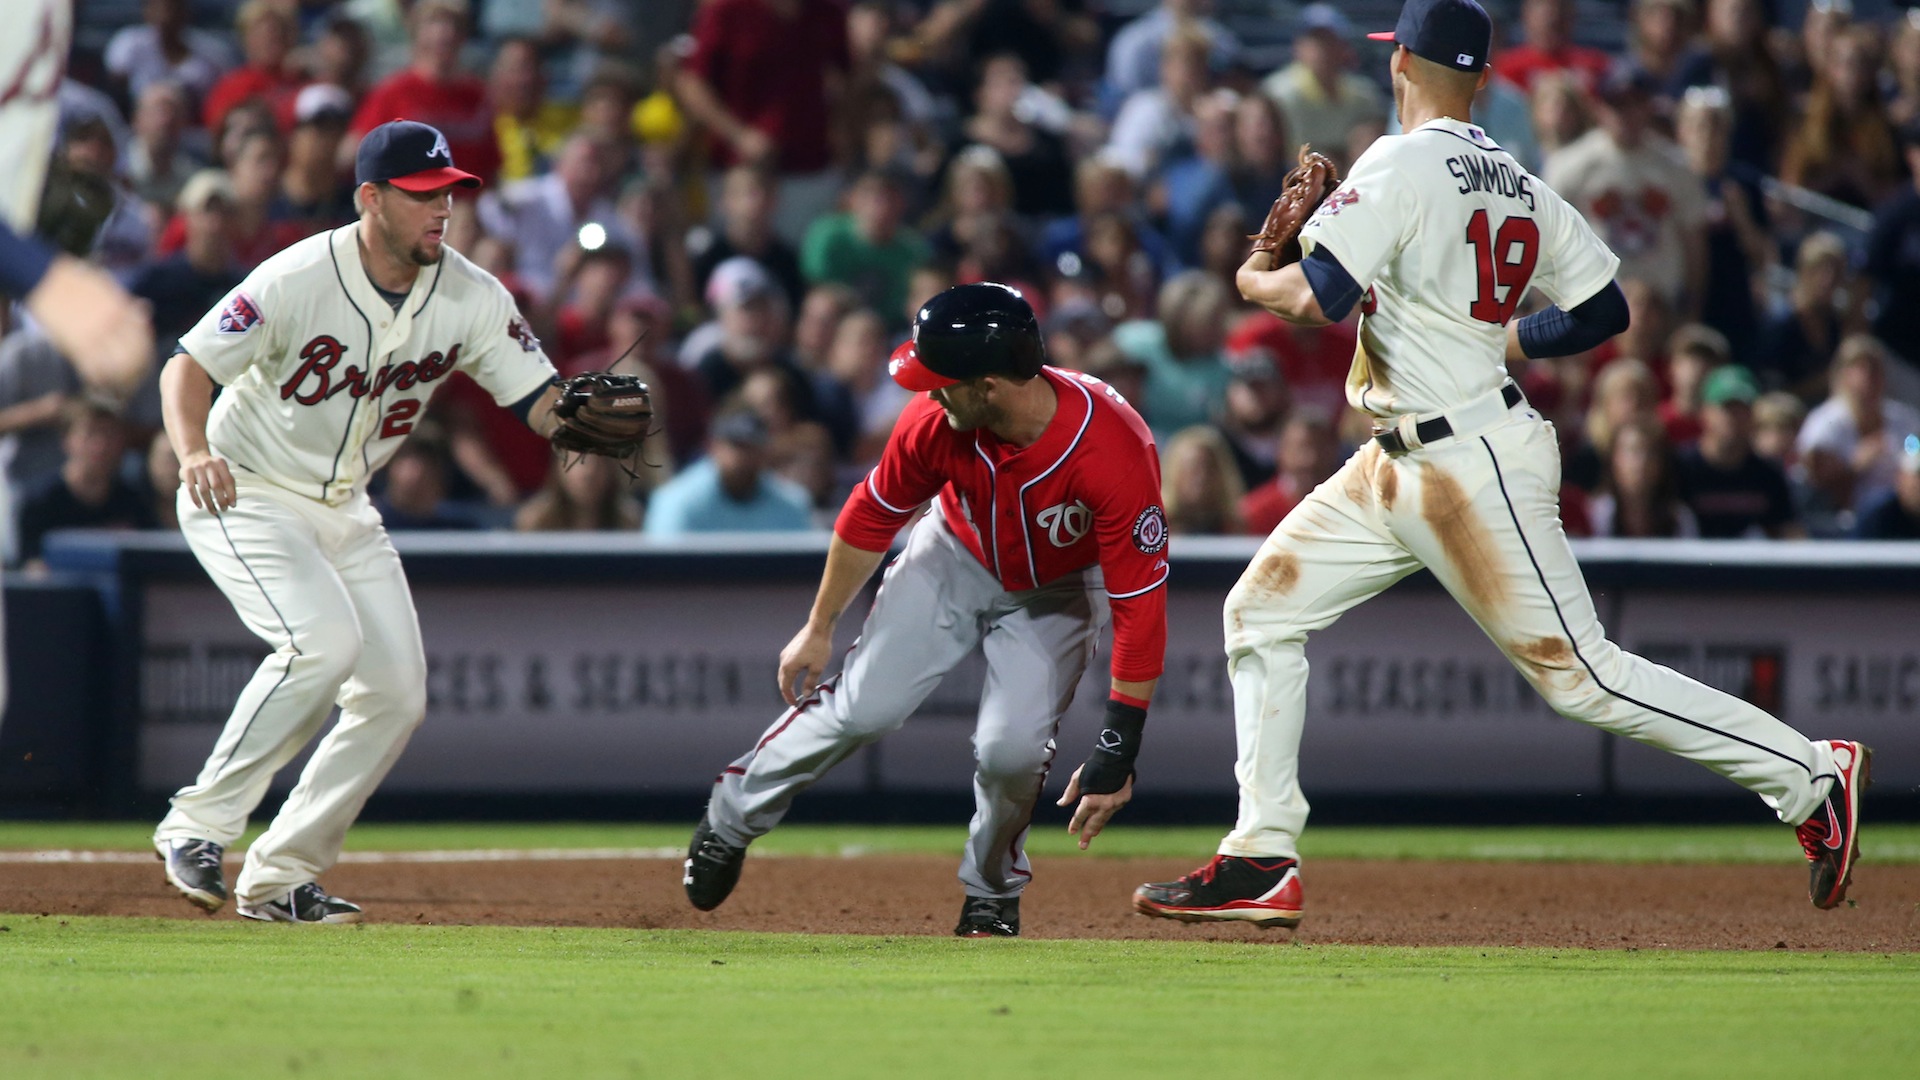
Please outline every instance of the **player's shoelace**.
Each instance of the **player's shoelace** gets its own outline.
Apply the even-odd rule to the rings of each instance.
[[[189,845],[181,853],[182,860],[194,867],[201,869],[217,870],[221,867],[223,853],[220,847],[210,842],[203,842]]]
[[[1821,808],[1796,829],[1796,834],[1808,859],[1817,860],[1829,851],[1827,840],[1833,831],[1832,812],[1829,804],[1823,804]]]
[[[710,836],[701,843],[694,856],[695,860],[720,865],[724,865],[732,860],[741,850],[725,843],[716,836]]]
[[[1216,854],[1208,863],[1185,876],[1181,881],[1192,884],[1212,884],[1227,856]]]

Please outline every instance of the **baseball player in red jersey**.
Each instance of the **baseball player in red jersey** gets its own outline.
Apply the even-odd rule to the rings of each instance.
[[[790,708],[746,754],[724,770],[690,846],[684,883],[693,906],[709,911],[723,902],[738,880],[748,844],[777,825],[795,795],[856,749],[901,726],[949,670],[977,646],[984,651],[988,669],[974,740],[976,809],[959,874],[966,896],[955,934],[967,937],[1017,936],[1020,898],[1031,877],[1022,843],[1055,751],[1053,738],[1111,613],[1114,630],[1107,720],[1095,750],[1069,781],[1059,806],[1078,804],[1069,827],[1084,848],[1131,796],[1133,767],[1165,645],[1166,531],[1156,450],[1141,418],[1115,391],[1093,377],[1047,367],[1035,315],[1017,291],[998,284],[968,284],[942,292],[918,312],[911,339],[893,354],[892,377],[919,396],[899,418],[879,464],[849,498],[836,523],[823,579],[808,622],[782,652],[778,679]],[[821,683],[839,615],[880,564],[896,532],[935,497],[939,506],[915,522],[840,673]]]
[[[1280,523],[1229,595],[1223,615],[1238,740],[1239,820],[1209,863],[1178,881],[1143,884],[1134,896],[1141,913],[1183,920],[1296,925],[1303,907],[1296,843],[1308,817],[1296,760],[1306,712],[1306,636],[1424,565],[1454,596],[1537,691],[1561,714],[1695,761],[1756,793],[1797,833],[1810,861],[1810,899],[1821,909],[1842,903],[1857,850],[1859,796],[1868,779],[1869,749],[1849,740],[1811,740],[1753,705],[1624,651],[1606,637],[1558,516],[1559,463],[1557,437],[1507,376],[1506,362],[1583,353],[1628,327],[1628,308],[1614,277],[1620,262],[1568,204],[1471,123],[1469,109],[1485,80],[1492,21],[1475,0],[1407,0],[1392,39],[1395,101],[1405,134],[1378,139],[1298,231],[1302,259],[1280,266],[1271,252],[1257,248],[1237,275],[1243,294],[1292,322],[1316,325],[1339,320],[1360,305],[1359,342],[1347,386],[1349,404],[1375,417],[1375,437]],[[1553,305],[1517,320],[1513,316],[1528,288],[1538,289]]]

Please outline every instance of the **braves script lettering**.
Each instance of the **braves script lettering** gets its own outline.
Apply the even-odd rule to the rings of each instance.
[[[420,359],[387,366],[370,375],[356,365],[349,364],[336,375],[336,370],[349,349],[337,339],[323,334],[311,339],[300,351],[301,365],[279,390],[282,400],[292,399],[302,405],[315,405],[345,391],[353,398],[379,397],[390,387],[403,390],[438,380],[452,371],[456,365],[462,345],[457,343],[444,353],[435,351]]]

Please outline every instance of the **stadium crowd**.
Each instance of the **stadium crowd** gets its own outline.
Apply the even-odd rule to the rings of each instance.
[[[150,304],[164,350],[255,265],[296,238],[353,220],[351,165],[359,133],[396,116],[434,123],[486,189],[458,203],[447,241],[511,287],[562,374],[622,364],[654,385],[662,425],[637,481],[601,458],[564,465],[475,385],[456,376],[378,484],[388,528],[642,529],[648,533],[822,528],[877,455],[907,395],[886,377],[886,359],[922,300],[957,281],[998,280],[1020,286],[1044,319],[1052,362],[1105,378],[1142,411],[1160,443],[1169,526],[1179,534],[1265,534],[1368,433],[1342,395],[1356,327],[1296,328],[1240,300],[1232,275],[1303,141],[1346,163],[1396,125],[1381,52],[1348,18],[1359,7],[1390,22],[1394,4],[1259,3],[1287,44],[1247,49],[1208,0],[258,0],[78,0],[80,39],[63,92],[59,165],[110,184],[116,203],[91,252]],[[1920,144],[1920,12],[1830,0],[1592,0],[1520,0],[1495,3],[1502,44],[1475,116],[1495,139],[1577,205],[1620,256],[1633,328],[1594,352],[1514,371],[1563,440],[1565,525],[1574,536],[1920,538]],[[83,397],[72,371],[34,328],[17,320],[0,344],[0,432],[13,507],[10,561],[34,561],[48,529],[79,525],[172,527],[177,468],[159,428],[157,390],[112,406]]]

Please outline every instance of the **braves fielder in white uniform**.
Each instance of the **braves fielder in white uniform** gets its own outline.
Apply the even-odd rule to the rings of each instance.
[[[336,703],[341,718],[320,744],[269,830],[251,845],[234,891],[240,915],[273,922],[356,922],[361,909],[324,892],[314,880],[335,862],[348,827],[399,755],[426,708],[426,663],[418,624],[401,563],[365,491],[368,478],[394,454],[445,375],[462,370],[545,436],[553,432],[554,370],[501,283],[441,243],[454,186],[478,187],[478,179],[455,168],[443,135],[425,124],[396,120],[367,133],[357,155],[359,222],[305,239],[264,262],[183,337],[162,378],[165,424],[181,463],[180,523],[191,549],[250,629],[274,648],[241,695],[198,779],[176,794],[154,837],[170,881],[194,903],[212,912],[225,902],[222,849],[240,835],[273,777],[319,730]]]
[[[1472,96],[1485,81],[1491,21],[1474,0],[1409,0],[1392,35],[1395,97],[1405,134],[1378,139],[1300,230],[1303,261],[1275,269],[1267,252],[1255,252],[1238,275],[1243,294],[1293,322],[1324,325],[1361,305],[1359,344],[1347,385],[1350,404],[1376,417],[1376,436],[1298,506],[1269,537],[1227,600],[1223,616],[1238,738],[1239,820],[1210,863],[1179,881],[1143,885],[1134,896],[1138,911],[1164,917],[1294,926],[1303,909],[1296,843],[1309,812],[1296,773],[1306,709],[1305,637],[1417,569],[1428,567],[1557,712],[1698,762],[1760,795],[1784,823],[1795,824],[1812,865],[1811,899],[1825,909],[1843,900],[1855,852],[1858,796],[1866,780],[1868,750],[1854,742],[1809,740],[1755,706],[1623,651],[1606,638],[1558,518],[1559,458],[1556,436],[1507,377],[1505,361],[1586,351],[1627,327],[1627,310],[1614,278],[1619,261],[1570,207],[1469,121]],[[1516,321],[1511,316],[1530,286],[1556,305]]]

